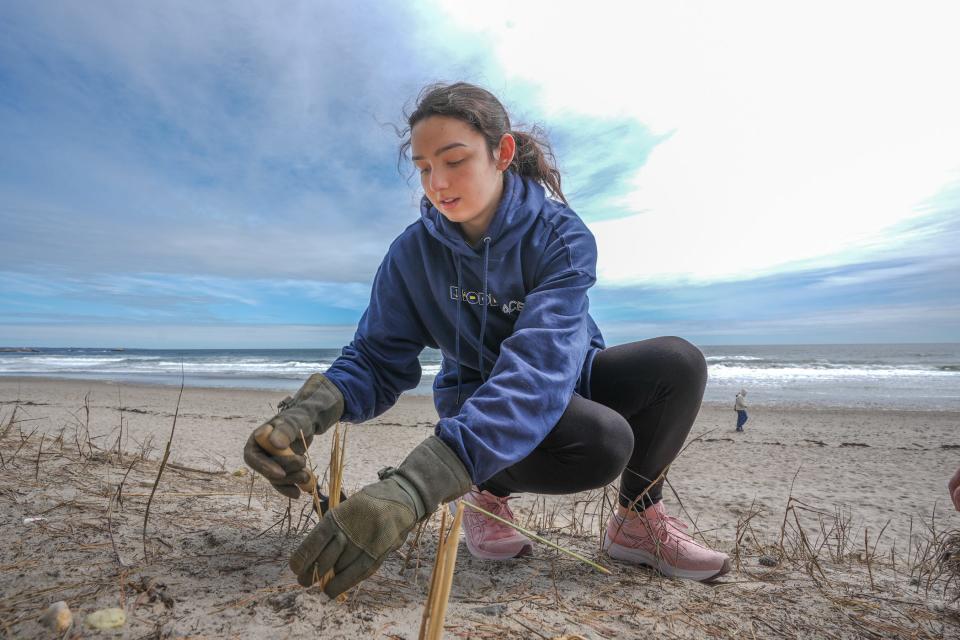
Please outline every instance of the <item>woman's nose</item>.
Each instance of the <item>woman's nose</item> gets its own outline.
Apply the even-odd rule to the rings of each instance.
[[[433,169],[430,173],[430,184],[429,184],[431,191],[438,192],[449,187],[449,182],[444,171],[437,169]]]

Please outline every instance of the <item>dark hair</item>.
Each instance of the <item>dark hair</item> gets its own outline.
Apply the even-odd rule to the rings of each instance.
[[[516,139],[516,152],[510,168],[520,175],[532,178],[540,182],[556,198],[567,204],[561,188],[561,175],[556,166],[555,156],[540,127],[534,126],[528,131],[512,131],[508,114],[501,102],[489,91],[468,83],[458,82],[451,84],[433,84],[426,87],[419,94],[414,112],[406,115],[407,128],[398,133],[404,138],[399,151],[400,160],[405,158],[411,145],[410,135],[414,126],[422,120],[435,115],[451,117],[467,123],[483,136],[491,156],[498,146],[503,135],[509,133]]]

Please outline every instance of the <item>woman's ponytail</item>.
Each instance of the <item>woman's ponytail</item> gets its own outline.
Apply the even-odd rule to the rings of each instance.
[[[552,149],[547,141],[543,131],[540,127],[534,125],[529,132],[517,131],[509,131],[516,141],[516,151],[514,159],[510,166],[519,175],[532,178],[540,182],[553,196],[564,203],[568,204],[562,192],[561,183],[561,175],[556,166],[556,160]]]
[[[399,160],[403,159],[411,144],[409,136],[416,123],[430,116],[438,115],[456,118],[470,125],[484,137],[491,157],[494,149],[498,148],[501,137],[509,132],[516,141],[516,153],[510,168],[520,175],[534,179],[541,183],[553,197],[567,204],[561,188],[561,175],[557,168],[554,154],[542,129],[536,126],[525,132],[512,130],[508,114],[500,101],[489,91],[471,84],[460,82],[448,85],[438,84],[424,88],[417,100],[416,108],[407,118],[408,127],[399,134],[405,138],[400,147]]]

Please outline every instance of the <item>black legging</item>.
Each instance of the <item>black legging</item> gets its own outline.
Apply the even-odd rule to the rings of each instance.
[[[605,349],[596,356],[591,373],[591,401],[575,394],[555,427],[529,456],[486,481],[481,488],[500,496],[518,492],[565,494],[603,487],[621,474],[619,502],[626,507],[645,491],[678,454],[699,411],[707,377],[706,363],[700,350],[680,337],[660,337]],[[662,478],[645,495],[638,508],[648,507],[662,499]]]

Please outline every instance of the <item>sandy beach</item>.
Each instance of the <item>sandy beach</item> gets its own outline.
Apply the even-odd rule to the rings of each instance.
[[[611,577],[539,545],[533,558],[499,564],[477,561],[461,547],[446,622],[446,636],[467,638],[760,637],[960,637],[955,566],[943,557],[960,525],[947,499],[946,482],[960,462],[960,413],[753,407],[745,433],[735,433],[731,407],[704,405],[686,447],[670,471],[665,500],[672,512],[695,524],[699,537],[735,558],[735,570],[710,585],[674,580],[612,561],[599,552],[599,536],[613,490],[557,497],[522,496],[513,503],[520,523],[611,568]],[[177,410],[179,387],[0,377],[0,525],[7,541],[0,556],[0,632],[9,637],[52,637],[37,620],[50,603],[64,599],[74,613],[74,624],[66,637],[235,637],[416,638],[435,548],[437,521],[432,519],[414,546],[413,536],[373,577],[335,603],[315,589],[302,590],[287,567],[287,558],[313,522],[306,500],[291,504],[244,468],[241,449],[251,430],[271,416],[285,392],[185,388]],[[348,494],[375,479],[378,468],[399,463],[408,450],[431,433],[436,416],[430,397],[409,396],[374,421],[348,427],[345,484]],[[125,625],[108,633],[85,627],[84,615],[109,606],[126,611]],[[169,456],[144,525],[145,510],[177,412]],[[329,454],[329,438],[321,436],[310,451],[321,476]]]

